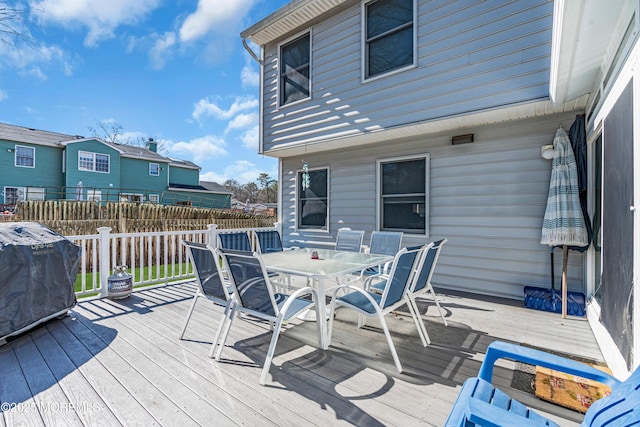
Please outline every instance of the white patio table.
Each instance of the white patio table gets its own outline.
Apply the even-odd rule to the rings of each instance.
[[[393,260],[392,256],[384,255],[311,248],[302,248],[278,252],[262,254],[262,258],[265,266],[269,271],[294,275],[311,279],[312,284],[317,289],[319,300],[324,300],[329,286],[328,282],[333,281],[340,277],[369,268],[384,264]],[[323,338],[322,349],[329,348],[326,342],[327,332],[327,313],[325,304],[320,304],[320,312],[316,316],[323,320],[322,324]],[[318,258],[312,259],[312,252],[317,252]]]

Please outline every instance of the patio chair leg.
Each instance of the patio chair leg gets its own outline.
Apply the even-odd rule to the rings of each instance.
[[[444,313],[440,305],[436,294],[431,284],[429,283],[428,285],[429,289],[433,296],[435,303],[445,326],[448,326]]]
[[[358,326],[356,327],[360,328],[364,327],[366,322],[366,318],[363,314],[359,313],[358,314]]]
[[[234,306],[230,313],[225,322],[224,329],[222,335],[218,341],[217,345],[219,346],[215,353],[214,357],[217,362],[220,360],[222,352],[232,324],[234,318],[236,313],[236,307]]]
[[[396,367],[398,372],[402,373],[403,368],[402,367],[394,345],[387,325],[384,319],[384,315],[380,312],[378,312],[378,316],[384,332],[386,338]]]
[[[200,295],[197,292],[196,295],[194,295],[192,304],[186,318],[181,334],[179,339],[182,340],[187,328],[188,323],[196,305],[196,303]]]
[[[286,313],[281,313],[281,316],[275,324],[269,348],[265,359],[264,364],[259,381],[260,385],[265,385],[267,375],[268,375],[279,336],[281,328],[283,318]]]
[[[423,346],[426,347],[431,343],[430,338],[427,331],[422,318],[415,302],[413,299],[409,298],[409,300],[407,304],[411,315],[413,319],[417,329]]]
[[[209,357],[213,359],[215,351],[217,348],[219,339],[220,339],[223,329],[227,322],[229,314],[231,308],[231,304],[232,303],[228,302],[224,310],[223,317],[217,329],[216,334],[213,340]]]
[[[336,302],[335,304],[336,299],[334,294],[330,304],[329,317],[327,328],[327,335],[323,344],[323,349],[328,349],[331,343],[333,326],[335,316]],[[318,325],[321,323],[317,321]],[[318,302],[321,303],[323,302]]]

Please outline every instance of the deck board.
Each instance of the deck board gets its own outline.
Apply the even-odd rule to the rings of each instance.
[[[557,314],[525,309],[513,301],[440,291],[441,303],[447,314],[449,327],[444,327],[434,304],[428,298],[419,302],[433,344],[422,348],[414,323],[402,309],[387,319],[404,371],[398,374],[378,322],[369,320],[366,327],[358,330],[354,313],[342,309],[336,315],[332,345],[327,351],[318,350],[315,323],[294,320],[280,336],[266,388],[257,384],[271,335],[266,323],[245,319],[235,319],[220,363],[208,359],[211,343],[223,309],[205,300],[199,301],[183,340],[178,339],[195,287],[192,283],[139,290],[124,300],[81,300],[67,318],[50,322],[0,347],[0,402],[12,402],[33,410],[2,410],[0,427],[20,425],[262,425],[303,426],[352,425],[383,426],[442,425],[465,379],[476,374],[488,345],[497,338],[601,361],[602,357],[586,320],[575,318],[563,319]],[[582,415],[539,400],[526,392],[508,391],[565,426],[578,425]],[[495,371],[495,384],[509,387],[514,362],[500,360]],[[52,402],[64,410],[50,411]]]

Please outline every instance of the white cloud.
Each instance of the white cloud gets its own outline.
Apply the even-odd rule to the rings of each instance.
[[[200,179],[206,181],[213,181],[222,184],[229,179],[233,179],[237,181],[241,184],[245,184],[250,182],[254,182],[258,177],[260,173],[265,172],[264,170],[260,169],[252,162],[245,160],[238,160],[229,165],[221,171],[209,171],[200,175]]]
[[[259,126],[255,126],[242,134],[241,138],[243,146],[251,151],[256,152],[259,150]]]
[[[238,114],[244,111],[254,109],[258,107],[258,100],[253,97],[237,97],[231,106],[226,110],[220,107],[215,103],[211,102],[208,98],[201,99],[195,104],[192,114],[193,118],[199,122],[201,122],[204,118],[213,117],[217,119],[226,120],[231,119]]]
[[[155,42],[149,52],[149,55],[153,68],[157,70],[164,68],[167,60],[170,56],[172,52],[172,49],[176,43],[176,37],[174,32],[166,32],[161,36],[156,36]]]
[[[63,50],[56,46],[47,46],[42,44],[34,46],[24,44],[20,44],[16,46],[0,43],[0,67],[13,67],[19,69],[26,69],[30,67],[36,67],[32,64],[50,64],[56,62],[63,63],[65,72],[70,71],[71,64],[69,63]],[[44,74],[41,71],[39,78]]]
[[[2,101],[9,98],[9,97],[6,91],[2,90],[0,90],[0,101]]]
[[[71,28],[86,27],[87,33],[84,42],[85,46],[95,47],[100,41],[114,37],[114,30],[121,25],[134,25],[160,5],[161,0],[111,0],[107,1],[101,0],[32,0],[30,4],[31,8],[40,12],[39,16],[42,21],[57,23]]]
[[[255,112],[250,113],[245,113],[239,114],[232,119],[228,124],[226,132],[236,129],[246,129],[254,126],[259,123],[259,115]]]
[[[219,157],[227,154],[226,146],[226,142],[222,139],[212,135],[209,135],[186,142],[182,141],[176,143],[170,144],[169,151],[170,155],[174,155],[177,157],[185,156],[192,157],[194,162],[201,166],[203,161],[213,158]]]
[[[199,0],[196,11],[186,17],[179,32],[181,42],[189,42],[197,40],[205,36],[210,32],[215,32],[221,34],[228,34],[229,30],[234,29],[242,22],[242,19],[255,2],[255,0],[236,0],[230,1],[208,0]]]
[[[259,86],[260,80],[259,72],[251,65],[247,63],[243,68],[241,72],[241,83],[243,87],[253,86],[255,87]]]

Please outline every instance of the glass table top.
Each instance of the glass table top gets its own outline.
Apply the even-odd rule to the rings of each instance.
[[[374,267],[393,260],[393,256],[352,252],[345,252],[325,249],[309,248],[302,248],[287,251],[264,254],[262,256],[263,261],[268,270],[272,271],[312,277],[334,277],[358,271],[370,267]],[[312,252],[316,251],[319,259],[312,259]]]

